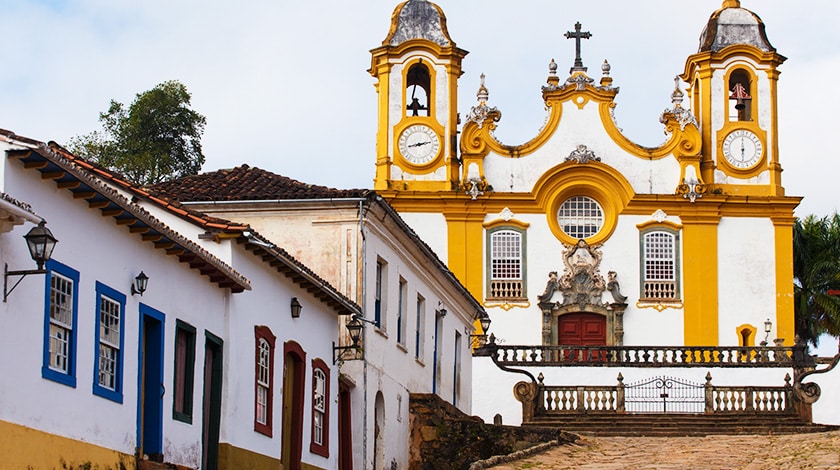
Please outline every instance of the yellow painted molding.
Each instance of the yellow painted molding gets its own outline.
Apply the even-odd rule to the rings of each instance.
[[[682,238],[683,242],[684,341],[686,346],[715,346],[719,344],[718,321],[718,228],[719,217],[698,214],[681,218],[684,225]]]
[[[641,231],[650,228],[658,227],[663,228],[669,228],[676,231],[680,231],[683,227],[682,224],[667,220],[664,220],[660,222],[655,220],[649,220],[636,225],[637,229]]]
[[[507,301],[503,302],[491,301],[485,301],[482,305],[486,308],[500,308],[505,311],[509,311],[514,308],[530,308],[531,304],[530,301]],[[476,329],[480,330],[480,326]]]
[[[776,291],[776,316],[775,320],[776,336],[784,339],[784,345],[792,345],[795,337],[794,302],[793,269],[793,223],[789,223],[789,219],[774,218],[775,255]]]
[[[611,103],[600,103],[599,107],[600,117],[606,131],[613,141],[623,149],[632,155],[642,159],[656,160],[672,155],[679,159],[683,157],[693,157],[700,154],[702,142],[701,135],[697,127],[692,124],[682,125],[671,112],[664,114],[665,122],[665,131],[670,134],[669,140],[659,147],[645,147],[635,143],[621,133],[612,118],[611,110],[616,104]]]
[[[638,301],[635,305],[638,308],[642,309],[649,308],[657,310],[659,313],[667,309],[682,309],[684,306],[682,302],[665,303],[663,302],[658,303],[654,303]]]
[[[480,124],[474,121],[467,122],[463,127],[460,142],[460,148],[464,161],[465,166],[470,162],[475,161],[479,162],[491,151],[501,156],[513,158],[519,158],[532,153],[546,143],[556,129],[562,114],[562,105],[558,103],[545,103],[549,110],[549,114],[547,122],[536,136],[525,144],[512,146],[500,143],[492,134],[501,118],[501,113],[497,110],[488,114],[484,121]],[[482,177],[483,175],[483,165],[479,164]]]
[[[519,228],[523,230],[527,230],[530,225],[530,223],[518,220],[514,218],[507,220],[500,218],[495,218],[482,224],[485,230],[489,230],[498,227],[509,226],[513,226]]]
[[[550,229],[557,239],[568,245],[575,245],[578,240],[566,235],[558,223],[556,215],[563,202],[572,196],[587,196],[596,200],[602,206],[604,221],[601,230],[595,235],[585,240],[591,245],[603,243],[611,236],[616,227],[618,217],[633,197],[634,193],[632,187],[623,175],[610,166],[599,162],[578,163],[570,161],[556,166],[545,173],[536,183],[534,187],[535,202],[545,211]]]

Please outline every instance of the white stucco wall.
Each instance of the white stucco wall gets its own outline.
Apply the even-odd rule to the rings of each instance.
[[[48,226],[59,241],[53,254],[54,259],[80,272],[78,287],[75,388],[42,378],[45,318],[44,306],[45,278],[41,275],[28,276],[1,307],[0,327],[5,339],[0,344],[0,355],[17,360],[4,362],[4,374],[11,379],[0,382],[0,419],[50,433],[88,442],[132,455],[137,444],[137,420],[139,305],[143,303],[165,314],[163,375],[165,390],[163,421],[164,450],[171,462],[192,466],[200,465],[201,419],[191,426],[172,420],[171,401],[175,319],[179,318],[195,326],[199,335],[205,329],[224,337],[224,290],[173,257],[132,235],[96,210],[89,209],[84,201],[75,200],[67,190],[57,189],[52,181],[42,179],[37,171],[23,171],[19,162],[7,162],[6,190],[31,205],[48,221]],[[98,347],[95,343],[97,321],[95,285],[97,280],[125,295],[123,363],[123,404],[92,394],[93,373]],[[34,269],[21,236],[32,227],[22,226],[0,236],[4,258],[12,269]],[[141,269],[150,277],[148,288],[143,297],[130,295],[130,285]],[[193,416],[200,416],[201,388],[195,387]],[[197,366],[195,384],[201,384],[201,368]],[[203,348],[196,353],[196,363],[203,361]]]

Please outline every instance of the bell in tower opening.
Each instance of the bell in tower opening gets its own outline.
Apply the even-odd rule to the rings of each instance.
[[[415,64],[410,67],[407,73],[406,82],[406,116],[429,116],[429,105],[431,80],[428,68],[422,64],[422,59],[421,62]]]

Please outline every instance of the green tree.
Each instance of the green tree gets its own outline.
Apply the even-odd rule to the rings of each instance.
[[[200,142],[206,122],[205,117],[190,108],[191,95],[183,84],[175,80],[164,82],[147,91],[138,94],[127,110],[122,103],[111,100],[109,109],[98,117],[104,129],[87,134],[70,139],[69,149],[78,155],[119,172],[132,181],[139,184],[154,184],[168,179],[197,174],[205,160]]]
[[[794,253],[794,301],[796,332],[802,340],[817,346],[819,336],[826,333],[836,337],[840,335],[840,298],[833,291],[840,290],[840,215],[836,214],[820,218],[812,215],[796,220],[793,231]]]

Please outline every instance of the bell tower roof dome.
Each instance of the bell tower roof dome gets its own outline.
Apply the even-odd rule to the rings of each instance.
[[[775,48],[770,43],[765,32],[765,25],[759,16],[749,10],[741,7],[740,0],[724,0],[721,8],[712,14],[700,37],[699,53],[709,51],[716,52],[730,45],[741,44],[753,46],[765,52],[775,52]]]
[[[412,39],[426,39],[443,47],[454,46],[446,27],[446,18],[441,8],[437,5],[426,0],[408,0],[398,5],[392,14],[391,27],[383,45],[397,46]]]

